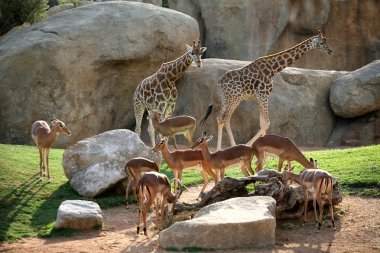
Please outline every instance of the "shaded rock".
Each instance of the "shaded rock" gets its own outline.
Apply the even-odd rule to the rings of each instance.
[[[275,218],[275,207],[276,203],[274,199],[270,197],[241,197],[231,199],[213,204],[205,207],[198,211],[192,220],[185,221],[176,223],[167,229],[160,232],[159,237],[159,245],[164,248],[181,249],[195,247],[203,249],[233,249],[254,248],[269,247],[274,246],[276,221]]]
[[[347,119],[338,117],[336,124],[332,133],[327,143],[328,147],[356,146],[363,146],[376,144],[380,144],[380,113],[369,113],[369,114],[362,116]]]
[[[32,144],[30,133],[30,126],[37,119],[49,120],[53,118],[61,118],[73,132],[71,137],[57,140],[55,147],[65,147],[80,140],[110,129],[133,128],[135,124],[132,98],[134,90],[143,79],[152,74],[165,62],[173,60],[186,52],[186,44],[190,44],[199,37],[198,23],[193,18],[173,10],[157,7],[153,5],[133,2],[109,2],[87,5],[62,12],[33,25],[0,38],[0,109],[0,142],[5,143]]]
[[[339,116],[346,118],[350,118],[364,115],[366,114],[380,109],[380,60],[377,60],[336,80],[331,88],[330,99],[331,106],[334,112]]]
[[[67,148],[64,152],[62,160],[62,164],[66,176],[70,181],[71,186],[80,194],[86,197],[93,197],[105,191],[126,177],[124,167],[127,161],[133,158],[141,156],[147,158],[156,162],[160,168],[161,160],[160,156],[145,145],[135,133],[128,130],[120,129],[105,132],[101,134],[83,140]]]
[[[67,200],[62,202],[58,209],[56,222],[55,225],[56,228],[86,229],[97,229],[102,227],[103,221],[102,213],[100,208],[98,204],[94,202],[90,201],[78,200]]]
[[[348,73],[346,72],[326,71],[291,68],[287,68],[273,77],[274,87],[270,97],[269,112],[271,123],[268,133],[289,137],[298,145],[312,145],[323,146],[327,141],[335,123],[335,116],[330,107],[329,100],[330,88],[334,80]],[[208,88],[218,80],[220,76],[229,70],[245,66],[250,62],[216,59],[205,59],[202,69],[189,68],[177,85],[179,95],[177,101],[175,115],[187,114],[194,117],[199,121],[204,116],[211,101],[212,91]],[[233,115],[231,121],[233,134],[237,143],[246,143],[259,131],[259,110],[256,101],[250,100],[240,103]],[[194,137],[199,137],[205,130],[217,137],[217,126],[215,118],[212,113],[204,126],[196,129]],[[224,131],[223,138],[224,145],[229,145],[227,135]],[[215,145],[217,138],[213,138],[211,145]]]

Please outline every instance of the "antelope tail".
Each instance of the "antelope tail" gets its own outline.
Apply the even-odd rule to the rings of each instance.
[[[320,191],[321,195],[325,194],[329,194],[327,193],[332,190],[333,187],[332,180],[331,178],[323,178],[320,185]]]
[[[209,105],[207,111],[205,115],[201,120],[200,122],[200,126],[203,126],[205,122],[211,113],[212,111],[213,105]]]

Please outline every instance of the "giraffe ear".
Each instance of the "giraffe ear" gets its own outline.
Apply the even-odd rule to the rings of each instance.
[[[186,44],[187,50],[188,53],[192,53],[193,49],[192,47]]]
[[[207,49],[207,47],[201,47],[201,53],[204,53]]]

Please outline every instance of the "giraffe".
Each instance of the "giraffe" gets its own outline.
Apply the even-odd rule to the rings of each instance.
[[[200,123],[203,125],[208,116],[212,113],[213,106],[216,112],[216,117],[218,128],[217,150],[221,150],[222,134],[225,125],[231,146],[236,145],[230,125],[230,120],[233,113],[242,100],[247,100],[256,99],[259,105],[260,117],[260,129],[256,135],[246,144],[251,145],[259,137],[265,135],[269,127],[270,123],[268,111],[268,100],[273,88],[273,83],[272,79],[273,75],[279,72],[293,63],[311,49],[315,49],[330,54],[333,52],[328,46],[326,39],[319,30],[318,35],[309,38],[293,47],[281,52],[271,55],[258,58],[246,66],[236,69],[228,71],[215,83],[211,87],[213,100],[211,105],[209,106],[206,114]]]
[[[168,117],[171,117],[174,110],[177,97],[177,90],[174,82],[180,77],[194,61],[199,68],[202,64],[201,57],[202,53],[208,48],[202,47],[199,40],[197,46],[193,40],[193,47],[186,44],[187,50],[185,54],[174,60],[166,63],[163,63],[156,73],[144,79],[137,87],[134,93],[133,99],[136,122],[135,132],[140,136],[141,134],[141,123],[145,108],[148,109],[149,114],[153,111],[158,111],[159,122]],[[155,145],[155,129],[154,129],[151,117],[148,117],[149,123],[148,130],[153,148]]]

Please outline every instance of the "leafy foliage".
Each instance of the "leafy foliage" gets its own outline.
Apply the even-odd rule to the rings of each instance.
[[[25,23],[33,23],[38,21],[42,19],[45,15],[46,11],[48,7],[48,0],[0,0],[0,36],[8,32],[14,27],[19,26]]]

